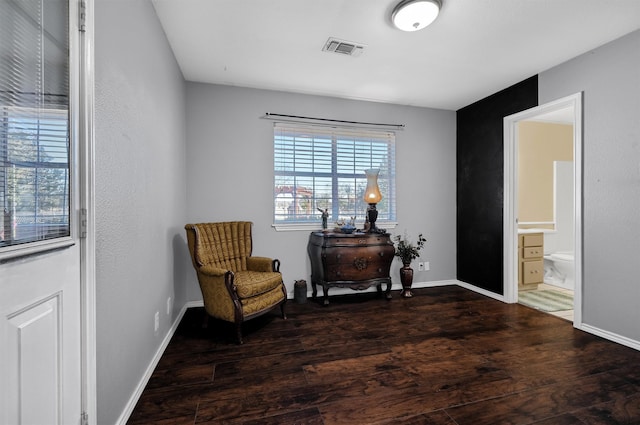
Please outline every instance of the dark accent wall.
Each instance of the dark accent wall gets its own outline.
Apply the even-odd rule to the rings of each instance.
[[[457,111],[457,279],[497,294],[503,294],[503,169],[504,162],[503,117],[538,106],[538,79],[536,75]]]

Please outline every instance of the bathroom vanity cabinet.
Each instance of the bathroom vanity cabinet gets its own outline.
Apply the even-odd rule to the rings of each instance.
[[[538,233],[524,233],[518,235],[518,249],[519,253],[518,268],[518,290],[528,290],[537,289],[538,285],[543,283],[544,275],[544,262],[543,258],[544,252],[544,242],[543,232]]]

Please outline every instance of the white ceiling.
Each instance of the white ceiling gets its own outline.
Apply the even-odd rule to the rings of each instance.
[[[189,81],[286,91],[389,103],[456,110],[520,81],[640,28],[640,0],[444,0],[440,16],[432,25],[418,32],[401,32],[390,24],[390,13],[399,0],[152,0],[159,18],[185,78]],[[322,48],[329,37],[365,44],[366,48],[359,57],[323,52]]]

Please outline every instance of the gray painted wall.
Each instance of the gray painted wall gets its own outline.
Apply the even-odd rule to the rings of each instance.
[[[95,141],[97,268],[97,424],[112,424],[117,422],[186,299],[184,284],[188,263],[182,227],[186,217],[185,126],[185,84],[150,2],[146,1],[96,0],[95,5],[95,66],[96,70]],[[158,310],[160,317],[160,331],[154,335],[154,314]],[[167,314],[167,297],[174,298],[174,310]]]
[[[397,133],[398,233],[424,233],[429,240],[421,258],[431,262],[432,272],[416,273],[416,282],[455,279],[455,112],[399,106],[184,82],[149,1],[96,0],[96,89],[97,345],[98,424],[117,422],[168,331],[170,325],[185,302],[202,299],[186,251],[183,224],[190,221],[245,219],[254,221],[255,254],[281,258],[284,277],[290,292],[295,279],[310,277],[305,248],[308,232],[277,232],[271,228],[272,164],[272,122],[259,119],[265,112],[284,113],[353,120],[406,123],[407,129]],[[585,251],[584,323],[640,341],[638,302],[640,292],[634,267],[640,242],[637,213],[640,209],[640,31],[539,75],[541,104],[579,91],[585,91],[584,171]],[[160,332],[153,335],[153,314],[160,311]],[[166,316],[166,298],[174,297],[174,311]],[[391,275],[398,284],[396,261]]]
[[[309,231],[276,231],[272,228],[273,194],[273,122],[261,118],[266,112],[357,121],[406,124],[406,130],[396,132],[397,173],[397,207],[398,227],[391,233],[407,233],[414,240],[421,231],[428,240],[421,258],[431,263],[431,272],[416,272],[414,282],[423,282],[455,279],[455,154],[455,112],[322,97],[263,90],[191,83],[187,83],[187,200],[189,220],[193,222],[236,220],[253,220],[254,255],[262,255],[280,259],[284,281],[291,297],[295,279],[306,279],[310,283],[310,267],[306,251]],[[188,300],[201,300],[195,272],[190,272],[188,284]],[[399,261],[394,261],[391,272],[394,283],[399,285]],[[340,289],[332,289],[330,294],[340,293]],[[363,214],[356,222],[363,223]]]
[[[637,31],[540,74],[539,79],[539,96],[541,104],[582,91],[583,95],[583,225],[584,229],[583,246],[584,259],[583,292],[583,322],[588,325],[635,340],[640,342],[640,311],[638,304],[640,293],[637,268],[640,248],[640,31]]]

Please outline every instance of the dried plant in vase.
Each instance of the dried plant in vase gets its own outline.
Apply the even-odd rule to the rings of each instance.
[[[396,249],[395,255],[401,260],[404,266],[410,266],[411,262],[415,259],[419,257],[419,251],[423,248],[426,241],[422,234],[418,234],[418,239],[415,245],[410,241],[405,232],[404,238],[397,234],[394,238]]]
[[[423,248],[426,241],[422,234],[418,234],[418,239],[415,245],[411,242],[405,232],[404,239],[402,236],[398,235],[394,237],[396,251],[395,254],[402,262],[403,266],[400,270],[400,276],[403,289],[402,288],[401,296],[408,298],[413,296],[413,293],[411,289],[413,278],[413,270],[410,266],[412,261],[413,260],[419,257],[419,251]]]

